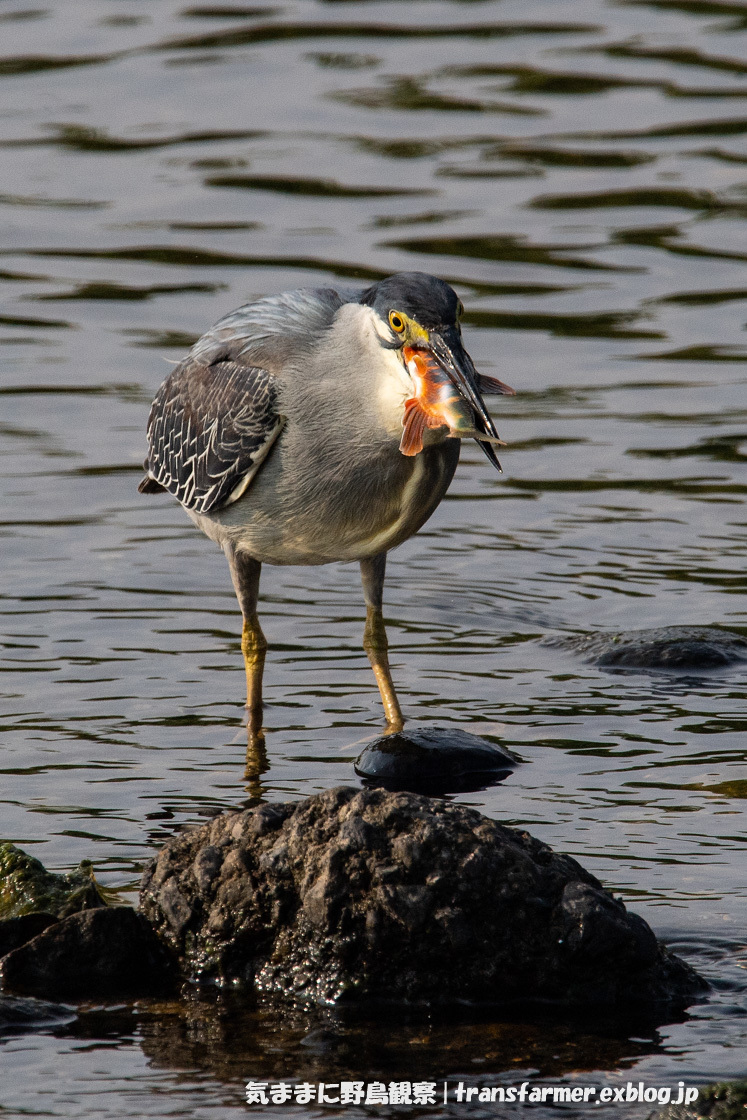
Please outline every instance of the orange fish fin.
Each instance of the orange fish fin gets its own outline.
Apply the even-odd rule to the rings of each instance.
[[[428,419],[417,398],[411,398],[405,402],[405,414],[403,424],[403,431],[399,449],[405,456],[413,456],[419,453],[423,448],[423,435]]]

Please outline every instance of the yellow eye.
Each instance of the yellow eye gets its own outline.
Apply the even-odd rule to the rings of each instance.
[[[465,310],[463,303],[459,300],[457,307],[457,318],[461,318],[464,314]]]
[[[395,311],[391,311],[389,314],[389,323],[391,327],[395,332],[400,333],[404,331],[405,327],[405,323],[401,315]]]

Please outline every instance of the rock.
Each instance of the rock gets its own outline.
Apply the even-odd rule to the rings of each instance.
[[[17,997],[6,995],[0,995],[0,1034],[21,1033],[31,1030],[47,1028],[73,1022],[76,1018],[76,1012],[68,1007],[32,998]]]
[[[10,843],[2,843],[0,847],[0,918],[10,919],[38,912],[47,913],[59,918],[83,910],[106,905],[102,892],[94,880],[92,864],[88,861],[82,861],[77,871],[61,876],[48,871],[41,862]]]
[[[150,990],[154,986],[163,986],[163,977],[168,968],[165,951],[143,919],[131,907],[107,906],[107,896],[116,897],[114,892],[99,887],[94,878],[92,865],[86,860],[71,874],[59,875],[47,871],[41,862],[9,843],[0,844],[0,977],[3,989],[42,996],[92,997]],[[26,1006],[35,1008],[39,1001],[18,1000],[8,1005],[15,1016]]]
[[[606,668],[637,670],[660,670],[676,672],[698,672],[726,668],[747,660],[747,640],[736,632],[709,627],[685,626],[675,626],[657,629],[546,638],[543,644],[577,653],[587,662]]]
[[[52,914],[40,912],[42,913],[32,913],[0,921],[0,958],[29,941],[50,926],[56,923],[58,919]]]
[[[475,735],[458,729],[436,728],[417,728],[379,736],[367,745],[356,761],[354,770],[370,784],[396,791],[403,790],[425,793],[461,792],[482,789],[502,781],[517,764],[517,758]]]
[[[42,996],[87,998],[151,992],[167,987],[172,977],[168,956],[143,918],[130,907],[101,907],[74,914],[50,926],[27,943],[0,958],[0,978],[4,990]]]
[[[381,1000],[441,1004],[464,1000],[482,1003],[549,1001],[568,1007],[683,1006],[707,986],[689,966],[659,946],[650,928],[612,896],[572,858],[558,854],[528,834],[504,827],[471,809],[412,794],[341,787],[297,803],[265,805],[239,813],[225,814],[169,842],[146,872],[141,889],[141,909],[190,975],[201,980],[245,981],[260,990],[318,1002]]]
[[[726,1082],[700,1087],[697,1101],[690,1105],[668,1105],[653,1115],[652,1120],[744,1120],[745,1112],[747,1108],[747,1080]]]

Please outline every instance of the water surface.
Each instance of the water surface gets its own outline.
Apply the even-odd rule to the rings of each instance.
[[[356,565],[264,570],[262,622],[271,645],[266,671],[269,771],[246,786],[238,612],[223,558],[170,499],[137,495],[148,405],[169,366],[212,321],[247,299],[301,285],[363,284],[401,269],[426,269],[453,283],[467,307],[466,341],[478,367],[515,385],[520,395],[493,404],[506,449],[500,478],[474,445],[465,446],[452,491],[423,531],[390,557],[386,607],[395,678],[409,718],[495,735],[526,762],[502,787],[457,798],[575,855],[717,985],[713,997],[676,1024],[404,1024],[397,1028],[310,1020],[195,1001],[188,1014],[170,1005],[89,1011],[74,1027],[9,1041],[0,1049],[5,1111],[43,1116],[240,1116],[246,1078],[501,1077],[698,1080],[745,1073],[745,678],[739,670],[696,677],[607,673],[539,643],[546,635],[691,624],[745,628],[747,398],[745,394],[746,6],[740,2],[519,0],[298,0],[250,6],[83,0],[54,5],[0,2],[0,399],[2,491],[2,833],[60,871],[91,857],[103,882],[133,891],[152,850],[180,827],[258,796],[281,801],[352,781],[356,742],[380,728],[380,703],[361,643],[364,610]]]

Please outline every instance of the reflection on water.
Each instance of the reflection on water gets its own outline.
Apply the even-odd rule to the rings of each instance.
[[[516,1071],[677,1080],[743,1073],[745,904],[743,854],[745,691],[743,666],[696,677],[611,674],[541,640],[549,636],[684,625],[744,627],[745,507],[744,180],[745,4],[660,0],[415,1],[290,0],[272,5],[131,5],[91,0],[46,7],[5,0],[0,13],[0,206],[4,229],[0,255],[0,452],[4,460],[2,536],[2,834],[61,870],[91,857],[102,881],[132,890],[153,847],[180,827],[260,794],[275,801],[352,781],[356,742],[379,729],[379,700],[360,642],[364,614],[356,566],[264,571],[261,618],[271,646],[265,671],[268,769],[244,788],[240,619],[223,560],[168,499],[137,496],[148,404],[168,367],[216,318],[249,298],[295,286],[366,283],[400,269],[423,268],[453,282],[467,307],[468,346],[479,367],[515,385],[521,395],[493,403],[505,439],[504,477],[493,476],[476,446],[466,446],[450,495],[423,531],[389,559],[387,603],[393,670],[405,711],[415,720],[486,731],[516,751],[526,763],[496,789],[458,797],[577,856],[717,983],[714,999],[654,1036],[631,1026],[474,1023],[404,1025],[389,1036],[373,1024],[314,1023],[213,1003],[88,1013],[69,1028],[5,1043],[0,1058],[14,1074],[5,1107],[67,1117],[96,1107],[101,1115],[244,1115],[239,1084],[250,1075],[312,1079],[362,1063],[359,1074],[512,1077]]]

